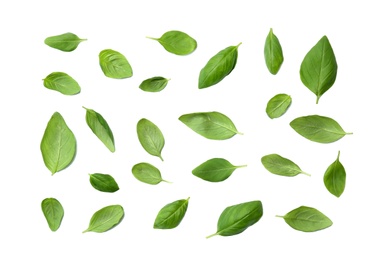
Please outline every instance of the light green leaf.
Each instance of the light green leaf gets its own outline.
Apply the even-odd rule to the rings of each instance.
[[[290,160],[281,156],[277,154],[270,154],[265,156],[264,156],[260,159],[264,167],[271,173],[283,176],[291,177],[295,176],[299,174],[304,174],[309,176],[311,175],[301,170],[299,166]]]
[[[339,160],[340,155],[339,151],[338,154],[337,158],[327,169],[324,175],[324,182],[325,186],[329,192],[337,197],[341,196],[345,188],[346,178],[346,172],[344,168],[344,167]]]
[[[267,114],[271,119],[280,117],[281,116],[287,111],[290,106],[292,102],[292,100],[290,96],[286,94],[280,94],[276,95],[272,98],[269,101],[266,108],[266,112]]]
[[[137,132],[138,138],[141,144],[146,151],[150,154],[159,157],[163,162],[163,159],[161,155],[162,150],[164,146],[165,142],[162,132],[160,130],[155,124],[148,120],[143,118],[137,123]]]
[[[118,205],[111,205],[101,209],[94,213],[91,219],[88,228],[82,233],[89,232],[94,232],[101,233],[105,232],[118,225],[122,220],[124,216],[124,211],[122,206]]]
[[[78,83],[72,77],[65,73],[61,72],[54,72],[50,74],[43,80],[43,82],[44,86],[49,89],[58,91],[59,92],[66,95],[73,95],[78,94],[81,90],[81,89]]]
[[[137,163],[139,164],[134,165],[132,169],[132,173],[136,179],[137,179],[142,182],[153,185],[159,184],[161,181],[170,183],[167,181],[162,179],[161,174],[161,173],[158,168],[148,163]]]
[[[153,77],[145,80],[140,84],[139,88],[144,91],[149,92],[159,92],[165,88],[167,86],[168,82],[171,79],[167,79],[159,76],[157,77]]]
[[[195,40],[187,34],[183,32],[179,31],[169,31],[165,33],[159,38],[155,38],[149,37],[146,38],[152,39],[157,41],[169,52],[178,55],[187,55],[193,52],[197,48],[197,44],[196,40]]]
[[[48,37],[45,39],[44,43],[49,46],[56,49],[66,52],[70,52],[76,49],[81,42],[86,41],[86,39],[81,39],[76,35],[72,33],[64,33],[64,34]]]
[[[41,205],[42,211],[46,219],[48,224],[51,231],[55,231],[58,230],[61,224],[64,215],[64,211],[62,206],[60,202],[57,199],[53,198],[47,198],[42,201]]]
[[[95,174],[89,174],[90,178],[90,182],[93,187],[98,190],[104,192],[108,192],[112,193],[117,191],[118,189],[119,191],[119,187],[117,183],[113,177],[111,175],[98,173],[93,173]]]
[[[157,229],[172,229],[176,227],[180,224],[186,213],[188,206],[188,204],[189,198],[186,199],[178,200],[168,204],[163,207],[158,213],[154,222],[154,228]]]
[[[204,180],[211,182],[220,182],[230,177],[231,174],[238,168],[246,167],[246,165],[239,166],[235,166],[233,165],[228,161],[222,158],[215,158],[208,160],[195,168],[192,172],[192,174]]]
[[[115,79],[120,79],[132,77],[133,73],[132,68],[128,61],[124,55],[116,51],[110,49],[106,49],[104,50],[99,53],[100,66],[105,76]]]
[[[264,53],[266,65],[271,74],[276,75],[278,72],[284,60],[281,46],[279,41],[275,34],[274,34],[272,29],[271,28],[268,35],[266,38],[264,49]]]

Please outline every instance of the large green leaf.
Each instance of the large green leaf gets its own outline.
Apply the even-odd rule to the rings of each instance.
[[[42,211],[46,219],[48,224],[51,231],[55,231],[58,230],[61,224],[64,214],[64,210],[61,204],[57,199],[53,198],[47,198],[42,201],[41,206]]]
[[[183,32],[179,31],[169,31],[165,33],[159,38],[148,37],[146,38],[152,39],[157,41],[169,52],[178,55],[187,55],[193,52],[197,48],[197,44],[196,40],[191,37],[187,34]]]
[[[50,74],[45,78],[43,83],[46,88],[57,91],[63,94],[68,95],[73,95],[78,94],[81,90],[81,89],[79,85],[72,77],[65,73],[61,72],[54,72]]]
[[[90,221],[89,225],[87,229],[83,231],[83,233],[88,232],[95,232],[100,233],[105,232],[109,230],[119,224],[122,220],[124,216],[124,211],[122,206],[118,205],[111,205],[101,209],[94,213]]]
[[[120,79],[132,77],[133,73],[132,68],[125,56],[119,52],[110,49],[106,49],[102,51],[101,51],[99,55],[100,66],[105,76],[110,77],[108,78]]]
[[[189,198],[186,199],[178,200],[168,204],[163,207],[158,213],[154,222],[154,228],[157,229],[171,229],[177,227],[180,223],[184,217],[187,211]]]
[[[53,48],[66,52],[70,52],[76,49],[81,42],[86,41],[86,39],[81,39],[76,35],[72,33],[64,33],[64,34],[48,37],[44,40],[45,44]]]
[[[282,48],[278,39],[275,34],[274,34],[272,29],[270,29],[269,33],[266,38],[264,49],[264,53],[266,65],[271,74],[276,75],[278,72],[282,64],[284,59],[283,56]]]

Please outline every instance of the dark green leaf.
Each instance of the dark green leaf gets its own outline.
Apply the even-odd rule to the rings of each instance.
[[[266,65],[271,74],[276,75],[278,72],[284,60],[281,46],[279,41],[275,34],[274,34],[272,29],[270,29],[269,33],[266,39],[264,49],[264,53]]]
[[[137,132],[138,138],[141,144],[146,151],[150,154],[158,157],[163,161],[161,154],[163,148],[165,143],[165,140],[162,133],[158,127],[155,124],[148,120],[143,118],[137,123]]]
[[[233,173],[235,169],[239,168],[246,167],[246,165],[239,166],[235,166],[233,165],[228,161],[222,158],[213,158],[203,163],[197,167],[192,171],[192,174],[204,180],[212,182],[219,182],[223,181],[229,177]]]
[[[63,94],[68,95],[74,95],[79,93],[81,89],[79,85],[72,77],[65,73],[61,72],[54,72],[50,74],[45,78],[43,83],[46,88],[53,90],[55,90]]]
[[[58,200],[54,198],[47,198],[42,201],[41,206],[44,215],[51,230],[51,231],[55,231],[58,230],[61,224],[64,215],[64,211],[62,206]]]
[[[324,175],[324,182],[325,186],[329,192],[337,197],[341,196],[345,188],[346,178],[346,172],[344,168],[344,167],[339,160],[340,155],[339,151],[338,154],[337,158],[327,169]]]
[[[164,206],[159,212],[156,217],[154,224],[154,228],[157,229],[171,229],[177,227],[180,223],[184,217],[188,207],[188,203],[189,199],[188,197],[185,201],[184,199],[175,201]]]
[[[120,79],[132,77],[133,73],[132,68],[128,61],[124,55],[116,51],[110,49],[106,49],[102,51],[101,51],[99,55],[100,65],[103,72],[105,76],[110,77],[108,78]]]
[[[75,50],[82,41],[86,41],[86,39],[81,39],[76,35],[72,33],[67,33],[63,34],[49,37],[44,40],[45,44],[51,47],[62,51],[69,52]]]
[[[266,112],[267,114],[271,119],[280,117],[281,116],[287,111],[291,104],[292,100],[290,96],[286,94],[278,94],[269,100],[269,101],[266,108]]]
[[[111,192],[111,193],[115,192],[120,189],[119,188],[118,184],[112,176],[107,174],[96,173],[94,174],[89,174],[90,178],[90,182],[93,187],[98,190],[104,192]]]
[[[222,80],[228,75],[232,72],[237,62],[238,54],[238,48],[241,43],[236,46],[230,46],[219,52],[209,60],[205,66],[201,71],[199,77],[198,84],[198,88],[201,89],[209,87],[214,85],[218,83]]]
[[[153,77],[145,80],[140,84],[139,88],[144,91],[149,92],[159,92],[165,88],[167,86],[168,82],[171,79],[167,79],[162,77],[157,76],[159,77]]]
[[[148,163],[139,163],[135,165],[134,165],[132,169],[132,173],[136,179],[140,181],[145,183],[154,185],[158,184],[163,181],[168,183],[168,181],[162,179],[159,169],[152,165]]]
[[[124,211],[122,206],[118,205],[111,205],[101,209],[94,213],[91,219],[88,228],[82,233],[89,232],[95,232],[99,233],[106,232],[120,223],[124,216]]]
[[[300,77],[304,85],[316,95],[317,97],[316,103],[318,103],[319,99],[326,91],[332,87],[336,79],[338,66],[336,60],[333,50],[327,37],[323,36],[317,43],[306,55],[301,65],[300,72]]]
[[[187,55],[191,53],[197,48],[197,44],[196,40],[195,40],[187,34],[183,32],[179,31],[169,31],[165,33],[159,38],[155,38],[149,37],[146,38],[152,39],[157,41],[169,52],[178,55]]]
[[[64,169],[70,165],[74,159],[76,154],[76,140],[73,132],[69,129],[60,113],[55,112],[49,121],[46,128],[41,142],[40,147],[45,165],[51,172],[53,174]]]
[[[297,175],[301,173],[309,176],[311,175],[307,173],[302,171],[299,166],[290,160],[281,156],[277,154],[269,154],[271,155],[262,156],[261,161],[264,167],[271,173],[283,176],[292,177]]]

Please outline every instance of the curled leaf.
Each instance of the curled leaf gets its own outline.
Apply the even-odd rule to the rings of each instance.
[[[266,38],[264,49],[264,53],[266,65],[271,74],[276,75],[278,72],[284,60],[283,55],[282,49],[279,41],[275,34],[274,34],[272,29],[271,28],[268,35]]]
[[[262,157],[261,161],[264,167],[271,173],[283,176],[291,177],[295,176],[299,174],[304,174],[309,176],[311,175],[307,173],[302,171],[299,166],[290,160],[281,156],[277,154],[271,154]]]
[[[274,96],[274,97],[270,99],[267,105],[266,110],[267,115],[272,119],[277,118],[283,115],[287,111],[290,106],[292,102],[292,100],[290,96],[286,94],[279,94]]]
[[[83,231],[83,233],[90,232],[94,232],[101,233],[105,232],[118,225],[122,220],[124,216],[124,211],[121,205],[111,205],[101,209],[94,213],[90,220],[90,221],[89,225],[87,229]]]
[[[143,118],[137,123],[137,132],[138,138],[143,148],[150,154],[159,157],[163,162],[163,159],[161,155],[162,150],[164,146],[165,142],[162,132],[160,130],[155,124],[148,120]]]
[[[51,230],[52,231],[54,231],[58,230],[61,224],[64,215],[64,211],[62,206],[60,202],[57,199],[53,198],[47,198],[42,201],[41,206],[44,215]]]
[[[157,77],[153,77],[145,80],[140,84],[139,88],[144,91],[149,92],[159,92],[161,91],[167,86],[168,82],[171,79],[167,79],[159,76]]]
[[[61,72],[54,72],[50,74],[49,74],[43,81],[44,86],[49,89],[54,90],[66,95],[74,95],[79,93],[81,89],[78,83],[72,77],[65,73]]]
[[[100,66],[105,76],[115,79],[120,79],[132,77],[133,73],[132,68],[125,56],[119,52],[110,49],[106,49],[102,51],[101,51],[99,55]]]
[[[327,169],[325,173],[323,178],[325,186],[329,192],[337,197],[340,197],[344,191],[345,187],[346,179],[346,172],[343,165],[342,164],[339,159],[340,155],[339,151],[338,154],[337,158]]]

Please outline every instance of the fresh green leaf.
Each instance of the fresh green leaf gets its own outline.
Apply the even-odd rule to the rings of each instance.
[[[163,161],[161,154],[163,148],[165,143],[165,140],[162,133],[158,127],[155,124],[148,120],[143,118],[137,123],[137,132],[138,138],[143,148],[150,154],[158,157]]]
[[[324,182],[325,186],[329,192],[337,197],[341,196],[345,188],[346,178],[346,172],[344,168],[344,167],[339,160],[340,155],[339,151],[338,154],[337,158],[327,169],[324,175]]]
[[[297,118],[290,122],[290,126],[299,134],[308,139],[315,142],[324,143],[331,143],[336,141],[348,134],[353,134],[345,132],[342,128],[334,119],[327,117],[316,115],[312,115],[310,116],[306,116]]]
[[[278,72],[284,60],[281,46],[279,41],[275,34],[273,32],[272,28],[271,28],[267,37],[266,38],[264,49],[264,53],[266,65],[271,74],[276,75]]]
[[[266,108],[266,112],[268,116],[272,119],[277,118],[283,115],[287,111],[290,106],[292,102],[292,100],[290,96],[286,94],[278,94],[269,100],[269,101]]]
[[[311,175],[307,173],[302,171],[299,166],[290,160],[281,156],[277,154],[269,154],[271,155],[262,156],[261,161],[264,167],[271,173],[283,176],[292,177],[297,175],[301,173],[309,176]]]
[[[76,140],[73,132],[69,129],[60,113],[55,112],[52,116],[48,123],[43,136],[40,146],[44,162],[46,166],[51,172],[54,176],[55,173],[64,169],[70,165],[74,159],[76,154]]]
[[[135,165],[134,165],[132,169],[132,173],[136,179],[140,181],[145,183],[154,185],[158,184],[163,181],[164,182],[169,182],[167,181],[162,179],[159,169],[152,165],[148,163],[139,163]]]
[[[263,209],[261,201],[251,201],[227,207],[221,214],[218,221],[217,228],[217,232],[207,237],[208,238],[218,235],[225,236],[229,236],[236,235],[243,232],[249,227],[253,225],[260,220],[263,214]]]
[[[293,228],[293,229],[305,232],[312,232],[324,229],[329,227],[333,224],[331,220],[317,209],[305,206],[300,207],[295,209],[291,211],[284,216],[276,216],[283,218],[287,224]]]
[[[208,160],[197,167],[192,171],[192,174],[204,180],[211,182],[220,182],[230,177],[230,176],[234,171],[235,169],[239,168],[246,167],[246,165],[239,166],[235,166],[233,165],[228,161],[222,158],[215,158]]]
[[[87,124],[95,135],[100,139],[103,143],[111,152],[115,152],[115,146],[113,134],[106,120],[100,114],[95,111],[94,110],[83,107],[86,111],[86,120]]]
[[[59,92],[66,95],[74,95],[79,93],[81,89],[78,83],[72,77],[65,73],[61,72],[54,72],[50,74],[43,80],[43,82],[44,86],[49,89],[58,91]]]
[[[222,80],[232,72],[237,62],[238,54],[238,48],[241,43],[236,46],[231,46],[224,49],[219,52],[209,60],[205,66],[200,72],[198,83],[198,88],[201,89],[209,87],[214,85],[218,83]]]
[[[228,139],[232,137],[236,134],[243,134],[238,132],[233,122],[225,115],[218,112],[201,112],[197,113],[186,114],[179,117],[179,120],[190,128],[197,133],[209,139],[218,140],[223,140]]]
[[[122,79],[132,77],[133,73],[132,68],[125,56],[119,52],[109,49],[102,50],[99,55],[100,65],[100,66],[105,76],[115,79]]]
[[[119,187],[117,183],[113,177],[111,175],[98,173],[93,173],[95,174],[89,174],[90,178],[90,182],[93,187],[98,190],[104,192],[110,192],[112,193],[117,191],[118,189],[119,191]]]
[[[171,229],[177,227],[180,223],[184,217],[188,207],[188,204],[189,198],[186,199],[178,200],[168,204],[163,207],[159,212],[156,217],[154,224],[154,228],[157,229]]]
[[[118,205],[111,205],[101,209],[94,213],[91,219],[88,228],[82,233],[89,232],[94,232],[101,233],[105,232],[118,225],[122,220],[124,216],[124,211],[122,206]]]
[[[300,72],[300,76],[301,80],[306,87],[314,93],[317,97],[316,104],[322,95],[328,90],[332,87],[336,79],[338,66],[336,60],[332,47],[327,37],[323,36],[317,43],[306,55],[301,65]]]
[[[197,48],[197,44],[196,40],[195,40],[187,34],[183,32],[179,31],[169,31],[165,33],[159,38],[155,38],[149,37],[146,38],[152,39],[157,41],[169,52],[178,55],[187,55],[193,52]]]
[[[159,76],[157,77],[153,77],[145,80],[140,84],[139,88],[144,91],[149,92],[159,92],[165,88],[167,86],[168,82],[171,79],[167,79]]]
[[[55,231],[58,230],[61,224],[64,215],[64,211],[62,206],[60,202],[57,199],[53,198],[47,198],[42,201],[41,205],[42,211],[46,219],[48,224],[51,231]]]
[[[76,49],[81,42],[86,41],[86,39],[81,39],[76,35],[72,33],[66,33],[64,34],[48,37],[44,40],[45,44],[53,48],[66,52],[70,52]]]

